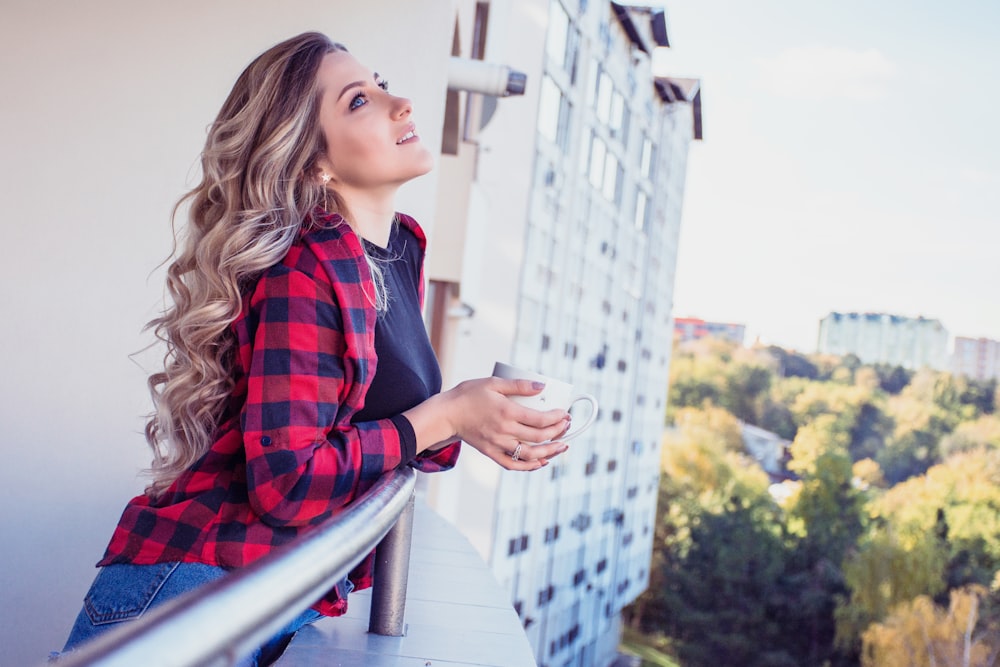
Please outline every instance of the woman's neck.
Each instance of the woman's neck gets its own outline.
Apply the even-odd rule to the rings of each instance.
[[[394,197],[355,196],[344,197],[350,217],[348,221],[357,235],[382,248],[387,247],[395,215]]]

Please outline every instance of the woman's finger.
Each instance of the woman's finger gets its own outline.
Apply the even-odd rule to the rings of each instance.
[[[506,451],[501,449],[500,456],[490,456],[506,469],[531,470],[547,465],[550,459],[568,450],[568,445],[560,442],[547,443],[543,445],[534,445],[527,443],[519,442]]]
[[[494,390],[503,395],[508,396],[534,396],[544,389],[544,383],[525,379],[492,378],[493,386]]]
[[[528,442],[534,444],[554,442],[567,433],[571,425],[570,416],[567,414],[556,422],[540,427],[535,427],[522,423],[517,423],[510,428],[510,434],[518,440],[522,442]]]

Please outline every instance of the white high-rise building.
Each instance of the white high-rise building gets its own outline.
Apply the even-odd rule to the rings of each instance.
[[[864,363],[885,363],[911,369],[918,369],[925,366],[938,370],[946,370],[948,366],[948,333],[939,320],[921,317],[913,318],[881,313],[848,313],[832,312],[819,322],[818,352],[841,355],[854,354]]]
[[[546,469],[530,474],[507,472],[472,452],[463,456],[456,473],[427,479],[429,502],[463,531],[486,558],[521,616],[539,665],[609,665],[614,659],[620,635],[619,611],[647,587],[672,336],[671,305],[688,147],[701,133],[700,81],[655,76],[650,66],[652,49],[668,45],[663,11],[585,0],[515,0],[462,5],[456,27],[453,53],[499,63],[528,74],[525,96],[501,101],[453,94],[446,115],[439,202],[428,272],[431,283],[428,318],[447,384],[490,373],[495,360],[505,361],[569,381],[599,399],[601,406],[596,423]]]

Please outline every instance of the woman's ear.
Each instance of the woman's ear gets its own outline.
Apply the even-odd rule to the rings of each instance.
[[[327,186],[334,178],[333,171],[329,162],[325,157],[320,157],[316,162],[312,169],[314,178],[320,183]]]

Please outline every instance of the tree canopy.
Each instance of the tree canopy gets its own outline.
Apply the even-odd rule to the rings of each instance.
[[[1000,423],[997,382],[976,382],[946,373],[861,363],[857,357],[805,355],[775,347],[746,349],[718,341],[702,341],[675,349],[671,370],[658,515],[649,589],[626,611],[626,622],[639,631],[665,638],[683,665],[799,665],[994,664],[1000,647]],[[787,440],[784,474],[770,478],[743,449],[743,425],[755,425]],[[969,663],[951,663],[956,651],[964,651]]]

